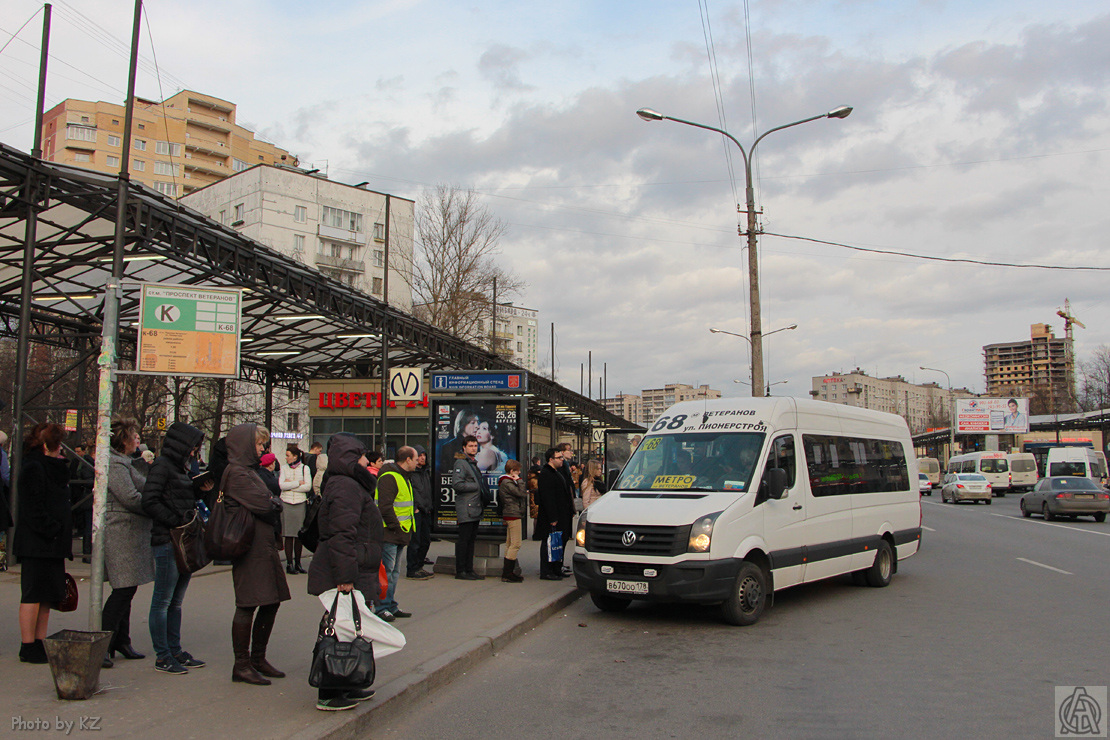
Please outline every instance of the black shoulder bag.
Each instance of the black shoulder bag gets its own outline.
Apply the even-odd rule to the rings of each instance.
[[[330,611],[324,615],[313,653],[308,683],[313,687],[325,689],[350,689],[371,686],[375,677],[375,663],[372,642],[362,636],[360,611],[353,590],[348,594],[351,598],[352,614],[356,635],[353,641],[347,642],[340,641],[335,634],[336,613],[341,592],[337,593]]]

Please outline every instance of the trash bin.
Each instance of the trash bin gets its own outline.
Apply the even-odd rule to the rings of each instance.
[[[85,700],[97,691],[100,670],[113,633],[109,631],[84,631],[65,629],[46,637],[44,643],[58,697],[64,700]]]

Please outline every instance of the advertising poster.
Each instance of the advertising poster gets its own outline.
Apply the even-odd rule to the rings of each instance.
[[[463,438],[474,435],[479,445],[476,462],[494,496],[494,503],[485,509],[479,528],[479,535],[504,536],[505,527],[497,512],[497,496],[498,480],[505,472],[505,464],[510,460],[519,460],[522,427],[521,400],[511,399],[436,399],[431,402],[434,482],[438,493],[436,507],[435,532],[454,532],[456,527],[455,496],[451,483],[451,474],[457,455],[463,454]]]
[[[957,434],[988,434],[993,433],[1016,434],[1025,434],[1029,432],[1029,418],[1028,414],[1029,398],[965,398],[955,400],[956,408]]]

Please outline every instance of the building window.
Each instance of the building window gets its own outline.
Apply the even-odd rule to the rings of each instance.
[[[133,160],[132,164],[132,168],[136,171],[140,171],[141,172],[146,170],[146,165],[145,161],[141,160]]]
[[[107,155],[106,160],[107,166],[112,167],[118,167],[120,164],[120,157],[112,155]]]
[[[297,412],[288,412],[286,415],[286,427],[287,431],[298,431],[300,427],[300,414]]]
[[[298,255],[303,254],[304,250],[305,242],[305,236],[301,234],[295,234],[294,237],[294,255]]]
[[[112,125],[119,125],[119,120],[117,119],[112,119]]]
[[[91,162],[91,155],[88,153],[82,153],[78,152],[80,153],[76,153],[74,158],[76,162]]]
[[[175,183],[157,182],[154,185],[155,190],[160,193],[167,196],[176,197],[177,193],[177,187]]]
[[[340,209],[323,206],[322,222],[327,226],[357,232],[362,232],[362,214],[355,213]]]
[[[164,141],[156,141],[156,154],[167,155],[178,157],[181,155],[181,144],[177,143],[172,143]]]
[[[484,320],[479,319],[477,323],[477,330],[480,331],[484,331]]]
[[[378,241],[384,241],[385,237],[385,229],[384,224],[380,223],[374,223],[374,231],[373,238]]]
[[[135,139],[134,143],[136,150],[143,151],[147,150],[147,141],[140,139]]]
[[[240,203],[235,205],[233,209],[233,225],[235,225],[243,222],[244,218],[244,204]]]
[[[518,353],[523,351],[523,347],[522,342],[517,342],[517,349]]]
[[[519,325],[516,328],[516,333],[519,337],[523,335],[523,326]]]
[[[378,268],[384,268],[384,250],[374,250],[374,266]]]
[[[141,123],[140,122],[137,126],[138,129],[141,130],[145,130],[145,124]],[[144,149],[145,147],[145,142],[144,144]]]
[[[95,142],[97,141],[97,133],[96,129],[82,126],[68,125],[67,128],[66,139],[73,140]]]
[[[342,251],[341,245],[333,243],[331,246],[331,256],[336,259],[340,259]]]
[[[173,163],[158,160],[154,164],[154,174],[176,176],[179,171],[179,166]]]
[[[238,172],[242,171],[250,167],[250,164],[242,160],[233,157],[233,171]]]
[[[108,145],[113,147],[117,147],[121,145],[121,140],[119,136],[109,134],[107,138]]]
[[[304,206],[295,206],[294,217],[295,222],[302,223],[306,222],[307,216],[307,208]]]
[[[372,280],[372,293],[379,296],[382,292],[383,286],[383,282],[381,278],[375,277]]]
[[[226,224],[226,210],[220,210],[219,213],[218,222],[221,224]]]
[[[89,116],[81,116],[81,122],[84,123],[88,123],[91,121],[90,120]]]
[[[348,259],[353,261],[356,257],[356,246],[348,246]]]

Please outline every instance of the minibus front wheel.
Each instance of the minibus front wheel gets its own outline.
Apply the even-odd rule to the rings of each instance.
[[[613,596],[606,592],[598,591],[590,591],[591,600],[598,609],[605,612],[616,612],[624,610],[631,603],[631,599],[625,599]]]
[[[768,578],[764,569],[749,561],[744,561],[740,567],[728,599],[722,605],[722,611],[725,621],[733,625],[748,626],[758,621],[766,605],[768,593]]]

